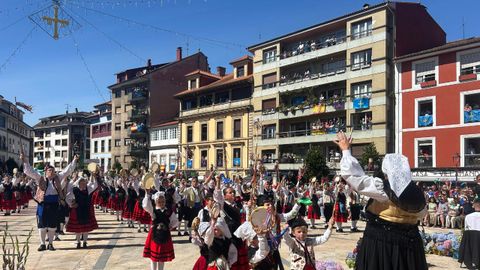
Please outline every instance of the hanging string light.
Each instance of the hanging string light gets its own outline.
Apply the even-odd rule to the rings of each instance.
[[[32,35],[34,31],[36,28],[36,26],[33,26],[31,30],[29,31],[25,37],[21,42],[0,66],[0,74],[5,70],[7,65],[10,63],[11,63],[12,59],[19,53],[21,49],[26,43]]]

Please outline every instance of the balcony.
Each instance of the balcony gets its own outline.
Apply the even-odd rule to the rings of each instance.
[[[387,39],[388,33],[384,31],[380,33],[374,34],[370,31],[369,35],[362,35],[361,38],[350,39],[347,37],[337,37],[336,40],[321,42],[314,41],[315,45],[313,50],[310,42],[310,50],[305,50],[307,41],[304,42],[304,49],[298,48],[288,51],[286,51],[280,55],[276,56],[275,61],[254,66],[254,73],[262,72],[271,69],[278,68],[290,65],[313,60],[326,56],[369,44]],[[298,51],[294,55],[293,51]],[[300,47],[301,44],[297,45]]]
[[[278,92],[283,93],[302,89],[306,89],[320,85],[329,84],[355,78],[357,77],[370,76],[374,74],[386,72],[386,65],[376,65],[372,66],[367,64],[358,69],[350,69],[350,66],[339,66],[334,69],[325,70],[318,73],[305,73],[300,76],[289,78],[284,77],[283,80],[274,83],[279,86],[276,86],[271,88],[263,89],[263,85],[255,86],[255,90],[253,94],[253,98],[272,95],[278,93]]]
[[[133,139],[137,139],[146,138],[148,134],[147,131],[143,129],[144,130],[137,131],[139,130],[135,131],[129,130],[128,133],[129,138]]]
[[[180,112],[180,117],[186,117],[194,115],[202,114],[215,113],[226,110],[237,109],[251,105],[250,104],[250,99],[242,99],[244,100],[233,101],[225,103],[220,103],[209,106],[187,110],[184,110]]]
[[[148,91],[145,89],[135,89],[131,94],[131,96],[129,96],[129,102],[132,103],[144,102],[145,101],[148,99]]]
[[[324,132],[320,130],[309,129],[309,130],[298,131],[278,133],[273,136],[265,136],[265,139],[258,139],[255,143],[259,146],[266,146],[287,145],[307,143],[332,142],[336,137],[336,133],[332,130],[328,132]],[[384,137],[388,134],[386,129],[369,129],[371,130],[357,131],[353,132],[352,138],[357,139],[369,139],[379,137]]]
[[[131,144],[129,147],[129,153],[134,156],[147,156],[148,152],[148,149],[146,144]]]
[[[478,74],[480,74],[480,65],[478,65],[476,66],[462,68],[459,76],[459,81],[461,82],[473,80],[477,80],[478,78]]]
[[[130,120],[135,122],[144,120],[147,118],[148,114],[146,110],[137,110],[133,109],[135,110],[130,110],[128,113],[128,117]]]

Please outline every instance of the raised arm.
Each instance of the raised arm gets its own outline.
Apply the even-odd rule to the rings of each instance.
[[[23,161],[24,169],[24,173],[29,177],[33,179],[37,184],[38,185],[41,178],[41,175],[32,168],[29,163],[25,158]]]
[[[155,219],[155,215],[153,210],[153,206],[151,200],[151,196],[152,195],[148,194],[143,198],[142,202],[142,206],[145,211],[149,213],[153,221]]]
[[[255,252],[254,256],[250,259],[250,263],[255,264],[261,261],[269,254],[270,250],[266,237],[263,235],[258,235],[259,247],[259,249]]]
[[[75,155],[74,158],[70,164],[59,173],[58,174],[60,181],[61,181],[66,177],[72,174],[76,167],[77,162],[79,157],[77,156],[79,155]]]
[[[297,203],[295,203],[295,204],[292,209],[292,210],[287,213],[285,213],[279,214],[281,222],[285,222],[292,219],[296,217],[299,211],[301,206]]]

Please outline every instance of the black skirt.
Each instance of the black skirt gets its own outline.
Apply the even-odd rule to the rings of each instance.
[[[369,213],[368,219],[364,234],[357,256],[355,267],[356,270],[421,270],[428,269],[422,240],[417,225],[399,224],[385,221]]]
[[[56,228],[58,224],[58,206],[59,206],[58,202],[43,202],[37,206],[37,226],[39,229],[42,228]]]
[[[480,269],[480,231],[472,231],[468,230],[464,231],[461,242],[459,252],[459,257],[458,261],[465,264],[468,269]]]

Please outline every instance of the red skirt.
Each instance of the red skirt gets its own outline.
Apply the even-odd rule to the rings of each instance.
[[[244,242],[242,246],[238,248],[238,254],[237,261],[232,265],[231,270],[249,270],[250,268],[248,256],[248,250],[246,247],[245,243]]]
[[[133,220],[138,221],[142,224],[151,224],[151,218],[150,214],[140,207],[140,203],[142,202],[137,201],[135,205],[135,208],[132,217]]]
[[[133,212],[129,210],[129,208],[127,204],[127,200],[126,202],[125,200],[122,213],[122,217],[126,219],[132,219],[133,215]]]
[[[27,203],[34,198],[33,197],[33,196],[31,191],[27,191],[25,192],[26,194]]]
[[[16,210],[17,206],[17,202],[14,196],[11,197],[13,198],[9,200],[4,200],[6,199],[2,198],[2,209],[7,210]]]
[[[317,211],[317,209],[311,205],[309,205],[308,208],[308,215],[307,213],[308,219],[320,219],[321,216],[320,215],[319,211]]]
[[[349,213],[340,213],[340,204],[337,202],[334,207],[334,212],[335,222],[347,222],[348,214]]]
[[[89,223],[85,224],[79,224],[76,208],[71,208],[70,211],[69,220],[66,226],[66,230],[67,232],[78,233],[83,233],[90,232],[98,228],[98,225],[95,216],[93,205],[92,204],[89,210]]]
[[[92,196],[92,201],[94,205],[99,205],[99,191],[97,190],[95,191],[94,192]]]
[[[172,261],[175,257],[173,243],[171,237],[166,243],[160,244],[156,243],[153,239],[153,230],[150,230],[144,245],[143,257],[148,258],[155,262],[167,262]]]
[[[192,270],[207,270],[208,266],[207,260],[204,256],[200,256],[197,260],[195,264],[194,265]]]

